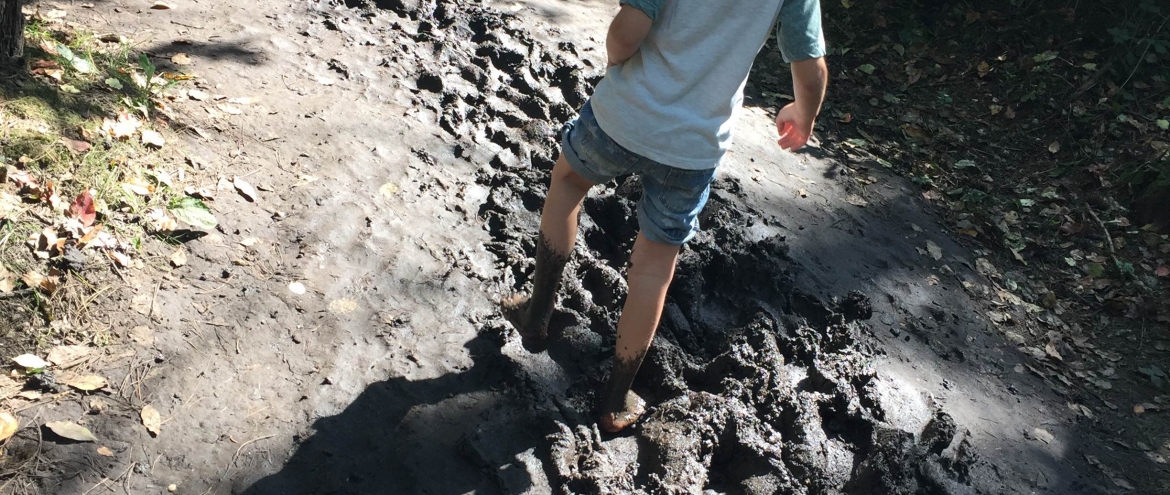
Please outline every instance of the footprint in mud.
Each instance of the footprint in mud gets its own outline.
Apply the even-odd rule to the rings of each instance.
[[[658,336],[633,387],[652,405],[633,430],[614,437],[603,436],[587,419],[612,358],[613,330],[625,295],[624,270],[637,228],[635,205],[641,189],[636,179],[626,178],[596,189],[583,204],[579,242],[562,285],[549,335],[562,337],[548,352],[573,380],[550,414],[559,419],[544,458],[539,459],[553,491],[568,493],[698,493],[707,490],[736,493],[974,493],[964,480],[975,457],[956,437],[954,421],[940,411],[925,430],[908,432],[891,427],[899,409],[884,407],[869,385],[878,374],[869,365],[875,353],[862,322],[873,314],[863,293],[848,294],[838,303],[795,291],[792,280],[795,267],[783,238],[761,234],[774,222],[744,204],[741,186],[730,180],[717,181],[701,221],[703,231],[683,249]],[[403,18],[394,42],[418,46],[400,52],[418,66],[414,104],[431,110],[457,144],[456,155],[483,165],[476,181],[491,191],[479,212],[493,240],[486,246],[504,270],[505,292],[522,292],[531,275],[540,208],[558,148],[557,130],[587,98],[602,72],[580,58],[571,43],[551,46],[534,41],[516,17],[490,10],[468,1],[386,1],[376,3]],[[522,390],[540,389],[540,379],[518,366],[512,370]],[[498,315],[486,327],[505,325]]]

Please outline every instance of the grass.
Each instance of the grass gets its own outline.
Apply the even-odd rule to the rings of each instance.
[[[119,114],[134,116],[146,128],[162,130],[168,125],[156,112],[162,95],[183,78],[159,73],[149,59],[124,42],[106,43],[87,31],[65,29],[63,25],[31,20],[26,26],[26,68],[14,74],[0,74],[0,192],[19,195],[15,183],[6,178],[6,167],[27,173],[42,185],[51,184],[66,209],[76,196],[90,189],[103,230],[131,246],[131,257],[141,260],[152,247],[171,249],[145,220],[149,211],[166,208],[182,192],[171,189],[161,178],[163,169],[173,173],[185,167],[179,147],[170,145],[157,149],[143,145],[136,132],[127,139],[111,139],[102,128],[103,119],[117,119]],[[62,285],[51,293],[17,284],[17,292],[0,296],[0,346],[25,350],[63,341],[101,343],[107,340],[92,310],[125,274],[104,253],[89,249],[83,274],[63,269],[57,261],[38,258],[27,243],[47,227],[59,228],[65,220],[65,214],[28,194],[19,208],[0,221],[0,266],[17,275],[33,270],[42,273],[61,268]],[[154,189],[146,197],[126,190],[124,182],[142,179]],[[63,138],[93,145],[85,151],[74,150]],[[147,268],[158,265],[148,260]]]

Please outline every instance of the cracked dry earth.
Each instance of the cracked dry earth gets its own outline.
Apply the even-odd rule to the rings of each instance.
[[[166,281],[135,280],[111,301],[113,328],[153,327],[155,340],[105,372],[116,382],[130,371],[140,383],[139,401],[155,404],[166,421],[157,439],[137,428],[134,404],[120,402],[86,422],[116,452],[113,458],[96,457],[85,445],[46,445],[38,484],[43,493],[82,493],[118,475],[129,493],[155,493],[174,483],[179,493],[713,493],[852,494],[1097,493],[1100,482],[1077,468],[1074,452],[1098,451],[1093,439],[1076,435],[1073,417],[1036,379],[1007,372],[1021,357],[990,328],[962,283],[981,284],[967,249],[948,238],[903,182],[891,176],[865,193],[867,208],[844,199],[862,193],[836,178],[846,170],[814,149],[800,156],[777,151],[765,110],[750,106],[743,112],[737,146],[718,176],[699,236],[684,249],[658,337],[634,386],[652,405],[640,424],[620,436],[601,435],[594,422],[596,396],[610,365],[626,260],[637,229],[634,207],[641,187],[632,177],[596,189],[584,203],[579,240],[551,326],[558,337],[546,354],[528,354],[493,302],[524,289],[532,270],[538,214],[557,149],[558,132],[602,75],[600,42],[614,6],[601,2],[536,1],[516,3],[395,0],[372,2],[186,2],[169,11],[150,10],[150,1],[97,2],[93,23],[131,36],[156,58],[183,50],[209,93],[255,98],[241,115],[222,115],[200,102],[176,102],[177,124],[213,131],[186,143],[208,180],[247,172],[267,190],[255,204],[224,194],[213,205],[222,223],[218,231],[189,244],[189,265]],[[950,276],[926,283],[938,264],[914,250],[928,239],[945,249]],[[153,310],[146,315],[120,310],[153,290]],[[1046,444],[1022,435],[1041,424],[1056,437]],[[81,401],[59,405],[56,414],[85,415]],[[287,289],[295,281],[309,289],[301,296]]]

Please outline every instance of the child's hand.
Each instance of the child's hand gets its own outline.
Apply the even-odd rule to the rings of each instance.
[[[804,112],[794,103],[790,103],[782,108],[778,113],[776,119],[776,124],[779,135],[778,144],[782,149],[795,150],[805,145],[811,136],[815,120],[815,115],[808,115]]]

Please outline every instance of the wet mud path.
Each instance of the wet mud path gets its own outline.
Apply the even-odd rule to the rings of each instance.
[[[585,201],[577,247],[568,267],[550,330],[556,338],[546,353],[530,355],[493,303],[531,283],[539,211],[556,154],[559,128],[585,100],[602,74],[595,26],[609,7],[601,3],[536,1],[509,5],[458,1],[387,1],[295,4],[268,2],[254,10],[219,3],[202,7],[203,23],[159,28],[157,52],[188,50],[216,94],[256,96],[261,103],[230,119],[176,103],[188,122],[216,130],[215,139],[191,141],[192,150],[228,177],[256,169],[274,192],[255,205],[227,196],[216,201],[226,225],[192,248],[191,282],[155,287],[158,311],[126,317],[122,324],[155,326],[159,342],[138,354],[144,362],[161,353],[145,381],[148,395],[166,403],[167,434],[155,439],[125,434],[119,457],[96,473],[86,469],[80,448],[56,453],[78,461],[44,482],[60,493],[84,492],[98,475],[138,467],[141,490],[179,482],[182,493],[735,493],[1093,493],[1062,459],[1075,445],[1069,413],[1028,376],[1012,373],[1014,348],[986,322],[972,294],[992,289],[965,248],[946,237],[902,183],[863,190],[842,166],[815,149],[800,157],[776,151],[764,110],[746,108],[735,151],[719,174],[697,238],[684,249],[658,337],[633,387],[652,406],[642,422],[622,436],[601,435],[595,426],[597,394],[612,363],[613,330],[625,294],[624,267],[637,230],[634,208],[641,186],[631,177],[595,189]],[[148,15],[145,2],[115,2],[112,26]],[[1042,424],[1059,438],[1043,445],[1021,435]],[[930,240],[947,254],[937,260],[918,250]],[[289,294],[289,282],[304,282],[308,295]],[[94,431],[118,432],[120,419]]]

